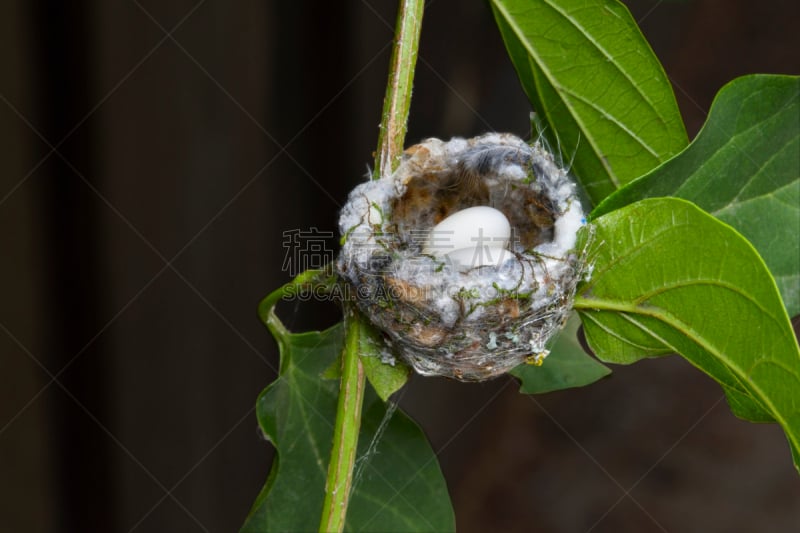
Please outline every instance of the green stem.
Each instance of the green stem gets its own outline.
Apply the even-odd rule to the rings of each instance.
[[[321,532],[340,532],[344,529],[359,435],[365,380],[365,374],[359,355],[359,346],[363,317],[351,306],[346,311],[346,330],[345,345],[342,357],[342,372],[334,433],[334,441],[328,470],[320,528]],[[400,0],[394,43],[378,141],[373,179],[390,174],[398,165],[402,154],[405,140],[424,4],[424,0]]]
[[[365,384],[365,376],[363,366],[358,355],[361,325],[359,316],[354,312],[349,312],[345,318],[346,334],[342,365],[342,372],[334,434],[333,447],[328,471],[320,532],[341,532],[344,527],[351,489],[353,469],[355,463]]]
[[[323,293],[329,291],[335,281],[332,272],[328,270],[308,270],[296,276],[293,280],[266,296],[259,304],[258,313],[260,318],[279,342],[283,342],[289,332],[277,316],[275,309],[278,302],[285,297],[292,300],[300,290],[306,289],[321,288]]]
[[[390,174],[397,166],[403,151],[412,93],[412,89],[424,6],[424,0],[401,0],[398,14],[393,51],[391,59],[389,76],[382,114],[373,179]]]

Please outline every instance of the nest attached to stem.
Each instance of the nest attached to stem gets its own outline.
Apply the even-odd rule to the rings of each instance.
[[[495,377],[524,362],[540,364],[548,353],[547,342],[560,330],[570,313],[576,285],[583,273],[583,261],[575,250],[576,234],[585,221],[574,183],[539,141],[530,145],[510,134],[489,134],[471,139],[428,140],[407,149],[395,173],[355,187],[341,213],[340,226],[344,242],[335,269],[352,290],[358,309],[381,331],[388,346],[420,374],[445,376],[464,381],[480,381]],[[446,257],[424,254],[422,245],[433,227],[451,214],[473,206],[488,206],[503,212],[510,224],[513,235],[501,262],[463,270]]]

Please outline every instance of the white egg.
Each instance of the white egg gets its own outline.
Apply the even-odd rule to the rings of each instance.
[[[449,255],[463,249],[470,249],[475,257],[482,256],[476,249],[494,248],[503,249],[507,247],[511,232],[509,221],[499,210],[486,206],[476,206],[461,210],[444,219],[431,230],[423,247],[423,253],[440,256]]]

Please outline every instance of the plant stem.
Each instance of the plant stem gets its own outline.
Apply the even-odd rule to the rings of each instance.
[[[366,326],[361,315],[351,307],[345,310],[346,333],[344,350],[342,356],[342,372],[334,433],[334,439],[327,477],[319,532],[341,532],[344,528],[351,489],[353,472],[357,448],[365,383],[365,375],[359,354],[359,345],[362,328]],[[424,4],[424,0],[400,0],[394,43],[378,141],[373,179],[377,179],[392,172],[398,165],[402,154],[405,140]]]
[[[283,343],[289,334],[289,332],[277,316],[274,309],[280,300],[286,296],[292,297],[303,288],[324,288],[327,292],[335,282],[335,278],[330,270],[306,270],[291,281],[268,295],[259,303],[258,314],[262,321],[269,329],[279,343]]]
[[[391,59],[389,76],[382,114],[373,179],[378,179],[382,175],[389,175],[397,166],[403,151],[412,93],[412,89],[424,6],[424,0],[401,0],[400,4],[395,32],[395,40]]]
[[[333,448],[329,465],[320,531],[325,532],[341,532],[344,526],[351,488],[353,469],[356,456],[365,384],[365,376],[363,366],[359,358],[360,320],[356,312],[349,312],[345,318],[346,332],[342,366],[342,372],[334,434]]]

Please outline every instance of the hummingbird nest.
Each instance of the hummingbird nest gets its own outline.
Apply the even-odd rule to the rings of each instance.
[[[574,183],[539,141],[530,145],[510,134],[488,134],[471,139],[429,139],[406,150],[395,173],[361,184],[352,191],[339,219],[344,244],[335,266],[341,279],[352,289],[358,309],[383,333],[388,347],[421,374],[446,376],[464,381],[482,381],[504,373],[524,362],[540,364],[548,353],[547,342],[560,330],[570,313],[576,285],[582,274],[583,261],[575,250],[576,234],[585,221]],[[470,231],[468,216],[448,217],[476,205],[504,214],[511,237],[496,244],[481,242],[483,228],[477,226],[476,247],[449,252],[433,250],[431,242],[447,242],[448,234]],[[464,251],[476,257],[484,251],[494,253],[495,259],[466,262]]]

